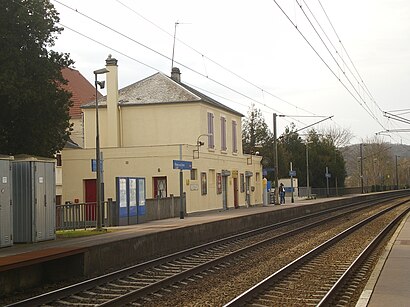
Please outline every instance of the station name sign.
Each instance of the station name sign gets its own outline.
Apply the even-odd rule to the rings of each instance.
[[[192,162],[190,161],[177,160],[173,160],[173,169],[187,170],[191,170],[192,168]]]

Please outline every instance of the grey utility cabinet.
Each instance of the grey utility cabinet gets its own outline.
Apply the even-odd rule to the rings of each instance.
[[[13,203],[13,225],[14,243],[30,243],[54,239],[56,238],[55,229],[55,214],[56,210],[55,203],[56,186],[55,173],[55,160],[46,158],[27,156],[15,156],[12,165],[13,191],[12,197]]]
[[[13,159],[13,157],[0,155],[0,248],[13,245],[13,216],[11,196],[12,191],[11,168],[11,162]]]

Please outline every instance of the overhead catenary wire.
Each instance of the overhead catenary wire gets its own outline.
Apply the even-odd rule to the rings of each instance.
[[[135,43],[169,60],[173,60],[171,58],[152,48],[132,38],[109,26],[81,12],[77,9],[75,9],[65,4],[58,0],[51,0],[82,16],[104,27],[125,38],[130,40]],[[258,104],[270,109],[274,112],[279,112],[266,104],[259,101],[231,87],[226,85],[221,82],[202,73],[178,61],[174,60],[174,62],[183,67],[229,90]],[[60,22],[59,24],[76,33],[90,39],[90,36],[84,35],[80,32],[68,26],[64,25]],[[140,64],[145,65],[144,63],[122,52],[119,53],[125,56],[130,59],[135,60]],[[265,91],[265,92],[278,99],[289,104],[291,104],[277,96]],[[105,44],[100,44],[111,50],[118,52],[118,51]],[[228,71],[231,73],[246,81],[247,80],[243,78],[231,71]],[[161,71],[149,65],[146,65],[150,68],[156,70],[154,71]],[[314,115],[317,115],[309,111],[304,110],[304,111]],[[251,83],[251,84],[259,89],[263,90],[263,89]],[[292,104],[291,105],[298,109],[303,110]],[[92,39],[95,43],[100,43],[94,39]],[[294,121],[301,123],[298,119]],[[222,66],[213,61],[215,64]],[[246,82],[250,83],[249,81]]]
[[[410,124],[410,120],[405,118],[401,116],[396,115],[389,112],[384,112],[384,116],[388,118],[396,120],[400,122],[407,123],[405,124]]]
[[[318,0],[319,4],[321,7],[326,17],[336,36],[338,40],[346,54],[349,60],[357,74],[360,79],[361,82],[364,86],[370,98],[375,102],[375,100],[373,96],[367,86],[364,82],[363,79],[357,69],[350,56],[345,47],[331,21],[329,17],[320,0]],[[377,103],[376,104],[380,110],[381,110]]]
[[[377,102],[367,86],[357,68],[349,54],[341,39],[338,34],[325,9],[320,0],[318,0],[318,2],[322,10],[332,29],[342,49],[346,55],[349,61],[357,75],[357,77],[361,80],[359,81],[356,77],[354,73],[353,73],[348,65],[346,65],[349,71],[356,80],[361,89],[362,88],[364,93],[369,97],[371,101],[382,114],[384,112],[383,111]],[[401,136],[397,136],[402,139],[405,137]],[[346,64],[346,62],[341,58],[344,64]],[[389,122],[388,123],[395,125],[395,123]],[[383,125],[382,128],[386,129]],[[393,136],[388,135],[391,137]],[[398,142],[397,140],[394,141]],[[392,131],[392,129],[389,130]]]
[[[283,102],[295,108],[295,109],[303,111],[310,114],[316,115],[315,113],[300,107],[264,89],[252,82],[243,77],[237,73],[205,55],[205,54],[181,40],[177,38],[175,39],[193,51],[201,56],[203,60],[206,59],[217,66],[233,75],[241,80],[254,87]],[[167,31],[139,13],[136,10],[125,4],[120,0],[114,0],[134,13],[160,30],[168,35],[172,37],[174,35]],[[206,67],[205,70],[206,71]]]
[[[197,53],[201,55],[204,65],[205,65],[204,59],[206,58],[208,60],[223,69],[229,72],[242,80],[255,87],[259,89],[263,92],[264,90],[258,86],[242,77],[234,72],[206,56],[201,52],[192,47],[180,40],[180,39],[176,38],[176,40],[183,44]],[[135,10],[118,0],[115,0],[119,3],[139,16],[165,33],[172,37],[173,35],[160,27],[153,22],[146,18],[140,14]],[[296,108],[309,113],[316,115],[315,113],[305,110],[289,102],[284,100],[277,96],[267,91],[264,91],[268,94]],[[192,70],[191,68],[178,62],[177,63],[186,68],[197,73],[206,78],[214,82],[216,81],[208,76],[205,66],[205,74]],[[247,95],[245,95],[246,98],[257,103],[257,104],[262,105],[272,110],[272,111],[276,111],[271,107],[257,100],[252,98]],[[307,124],[301,122],[295,118],[293,118],[295,122],[298,122],[305,125]],[[337,122],[331,119],[333,123],[342,128]],[[241,95],[242,94],[235,90],[233,91]],[[232,89],[231,86],[227,88]],[[207,91],[214,95],[214,93]],[[78,13],[77,9],[75,13]],[[236,102],[234,103],[241,104]],[[225,86],[221,84],[221,82],[220,85]]]
[[[342,42],[335,29],[330,19],[320,1],[318,0],[321,7],[331,27],[343,49],[353,67],[353,68],[360,79],[359,81],[350,67],[343,58],[321,24],[320,23],[311,9],[305,0],[302,0],[305,5],[316,22],[316,23],[320,28],[322,32],[325,36],[327,40],[335,51],[338,56],[342,62],[342,63],[347,69],[356,81],[358,84],[358,86],[362,88],[364,93],[372,100],[374,99],[369,90],[365,84],[357,69]],[[345,74],[344,68],[341,68],[341,71]],[[377,105],[380,111],[382,109]]]
[[[83,34],[78,31],[68,27],[69,26],[61,25],[63,26],[78,34],[79,34],[99,44],[124,56],[150,68],[156,71],[161,71],[154,67],[140,61],[135,58],[130,56],[125,53],[115,49],[92,38]],[[187,66],[181,63],[177,63],[180,65],[206,78],[228,89],[232,90],[236,93],[259,104],[263,105],[273,110],[275,110],[265,104],[264,104],[259,101],[232,88],[226,85],[211,78],[206,74],[203,74],[194,70]],[[170,58],[160,53],[157,53],[162,56],[163,56],[168,59]],[[156,51],[153,48],[154,52]]]
[[[341,80],[328,64],[318,52],[311,43],[306,37],[299,29],[296,24],[292,21],[288,15],[283,9],[277,2],[276,0],[272,0],[278,7],[288,20],[295,28],[298,32],[312,49],[320,59],[331,72],[339,81],[348,92],[359,104],[369,115],[373,118],[366,108],[364,108],[362,104],[353,94]],[[384,129],[383,125],[382,126]]]
[[[171,61],[171,58],[152,48],[108,26],[99,21],[92,18],[83,13],[82,13],[75,9],[64,4],[57,0],[52,0],[75,12],[112,31],[119,35],[124,37],[145,48]],[[272,108],[249,96],[208,76],[178,61],[174,60],[174,62],[181,66],[227,89],[250,100],[262,105],[264,105],[269,108],[273,111],[277,111]],[[60,25],[88,39],[90,39],[94,42],[99,44],[128,58],[148,67],[158,72],[162,71],[158,69],[124,53],[118,50],[96,40],[66,25],[59,22]]]
[[[324,60],[322,56],[320,56],[320,58],[332,72],[335,76],[343,85],[349,92],[359,104],[381,127],[385,128],[384,126],[379,120],[376,116],[367,105],[367,104],[362,98],[360,94],[352,83],[352,82],[347,76],[345,72],[330,50],[308,16],[307,15],[301,4],[300,4],[298,0],[296,0],[301,10],[311,26],[329,53],[336,64],[343,73],[344,76],[361,100],[362,102],[359,101],[347,87]],[[309,45],[313,48],[315,52],[319,55],[317,51],[309,41]],[[306,41],[308,39],[303,35],[301,36],[303,36]],[[301,30],[297,29],[300,34],[301,34]],[[275,4],[276,3],[278,1],[274,0]]]
[[[333,31],[337,38],[343,50],[348,58],[360,81],[356,79],[355,75],[352,72],[352,74],[357,81],[360,86],[380,112],[384,112],[383,111],[377,102],[367,86],[357,68],[345,47],[330,19],[320,0],[318,0],[318,2]],[[351,71],[350,69],[349,67],[349,71]],[[401,138],[403,138],[402,135]]]
[[[313,115],[313,116],[317,116],[317,114],[299,107],[267,91],[250,81],[244,78],[238,74],[227,68],[223,65],[219,63],[208,57],[193,47],[178,38],[175,39],[182,44],[196,53],[200,55],[203,61],[206,75],[208,78],[208,73],[206,72],[205,59],[209,60],[209,61],[243,81],[247,83],[260,90],[263,95],[264,92],[273,97],[288,104],[297,109],[304,111]],[[167,31],[152,21],[145,17],[137,11],[131,7],[125,4],[120,0],[114,0],[126,8],[134,13],[141,18],[157,28],[171,37],[173,37],[173,34]],[[306,125],[306,124],[296,119],[296,117],[291,117],[296,122]],[[336,121],[335,122],[331,116],[331,121],[341,128],[343,128]],[[227,100],[230,100],[223,97],[216,95],[217,96]],[[296,8],[295,10],[295,18],[296,16]],[[201,89],[203,91],[207,90]],[[274,110],[272,111],[279,112]],[[266,106],[265,104],[262,105]]]

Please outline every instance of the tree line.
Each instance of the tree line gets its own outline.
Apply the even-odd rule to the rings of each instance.
[[[286,127],[284,133],[277,137],[278,163],[278,178],[289,178],[290,165],[292,162],[292,169],[296,172],[296,176],[299,186],[307,186],[307,172],[309,172],[309,185],[318,188],[326,188],[326,168],[328,169],[329,183],[331,187],[345,187],[346,172],[345,161],[340,149],[342,145],[347,144],[352,137],[351,131],[331,128],[319,132],[314,129],[308,130],[307,134],[302,136],[297,131],[293,123]],[[242,138],[243,150],[245,154],[258,154],[262,156],[262,166],[267,172],[265,177],[269,180],[274,181],[274,138],[273,134],[266,123],[261,111],[252,105],[243,121],[242,130]]]

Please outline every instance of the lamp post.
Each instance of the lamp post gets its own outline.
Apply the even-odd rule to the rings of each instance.
[[[293,164],[294,163],[290,162],[290,170],[291,186],[291,203],[294,203],[294,196],[293,181],[294,172],[293,171]]]
[[[95,95],[96,117],[96,195],[96,215],[97,221],[96,226],[97,230],[101,230],[102,226],[102,213],[101,194],[102,190],[101,183],[101,168],[100,147],[99,132],[98,99],[98,85],[102,90],[105,85],[105,81],[98,81],[97,76],[100,74],[104,74],[110,71],[105,68],[94,71],[95,79],[95,88],[96,92]]]
[[[376,171],[376,164],[378,160],[379,159],[375,158],[373,160],[373,182],[375,189],[376,193],[377,191],[377,176],[378,178]]]
[[[309,161],[308,148],[308,144],[313,143],[311,142],[306,141],[306,169],[307,175],[306,173],[307,189],[307,198],[310,199],[310,190],[309,173]]]
[[[277,137],[277,131],[276,124],[277,114],[275,113],[273,113],[273,123],[274,143],[274,174],[275,188],[274,192],[275,200],[274,202],[276,206],[277,205],[279,204],[278,185],[278,156]]]
[[[363,143],[361,143],[360,146],[360,176],[361,190],[362,195],[364,192],[363,175]]]
[[[196,145],[197,149],[193,151],[193,159],[199,159],[199,153],[200,147],[204,145],[204,142],[200,141],[200,138],[204,136],[206,136],[210,137],[214,134],[206,133],[204,134],[200,134],[197,139]],[[194,154],[197,153],[197,156]]]
[[[396,155],[395,156],[395,165],[396,181],[396,187],[397,191],[399,189],[399,185],[398,170],[398,157],[400,156]]]

